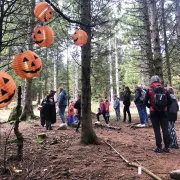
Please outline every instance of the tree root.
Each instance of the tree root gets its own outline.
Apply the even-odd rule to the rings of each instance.
[[[156,180],[162,180],[162,179],[150,171],[146,168],[142,166],[137,163],[133,162],[130,162],[123,156],[110,144],[106,141],[104,141],[107,145],[111,147],[121,158],[127,165],[133,167],[138,167],[136,168],[141,167],[142,170],[147,174],[152,177]]]

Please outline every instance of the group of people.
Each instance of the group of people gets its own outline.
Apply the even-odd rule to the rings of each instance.
[[[135,91],[134,102],[136,106],[139,116],[140,122],[136,127],[144,127],[149,124],[148,119],[148,114],[146,108],[147,107],[149,108],[150,114],[149,116],[151,120],[154,131],[156,142],[156,148],[153,149],[153,151],[158,153],[165,152],[169,152],[169,148],[179,148],[175,128],[174,126],[177,119],[177,113],[179,110],[178,102],[174,94],[173,88],[165,88],[161,83],[160,79],[157,75],[153,75],[151,79],[151,83],[148,89],[143,88],[139,85],[135,86]],[[128,122],[131,123],[132,121],[130,110],[131,98],[131,92],[129,87],[125,87],[124,90],[123,105],[124,103],[123,113],[124,117],[123,118],[123,122],[126,122],[126,113],[128,116]],[[109,108],[110,104],[106,97],[105,99],[105,103],[101,97],[100,101],[97,116],[97,123],[101,123],[99,121],[99,116],[102,114],[107,125],[109,125]],[[114,94],[114,101],[113,105],[116,115],[116,121],[120,120],[120,99]],[[162,129],[164,144],[164,148],[162,148],[162,138],[160,128]]]
[[[47,130],[52,130],[52,124],[56,123],[56,102],[58,105],[59,111],[59,115],[62,121],[62,124],[59,126],[67,126],[66,123],[65,110],[67,106],[67,97],[66,92],[63,88],[59,88],[58,91],[58,100],[56,101],[55,102],[54,97],[56,93],[56,91],[51,90],[49,94],[45,97],[41,103],[41,106],[39,107],[40,113],[41,126],[45,126]],[[81,98],[79,94],[77,101],[75,103],[72,101],[69,106],[68,109],[68,114],[67,121],[68,125],[71,125],[74,121],[78,121],[76,131],[78,131],[81,122],[80,118],[81,110]],[[77,109],[77,112],[75,116],[74,115],[74,108]]]
[[[151,83],[149,88],[145,89],[140,86],[135,86],[135,93],[134,102],[137,108],[139,116],[140,122],[141,123],[136,126],[141,127],[145,127],[148,122],[148,115],[146,109],[148,106],[150,113],[149,117],[150,117],[155,136],[156,144],[156,148],[153,149],[153,151],[159,153],[164,152],[168,153],[170,148],[179,148],[175,128],[174,126],[177,119],[177,113],[179,110],[178,102],[177,101],[172,88],[165,88],[161,83],[160,79],[157,75],[153,75],[151,79]],[[41,125],[46,127],[47,131],[52,129],[52,124],[56,122],[56,112],[54,96],[56,92],[51,90],[49,94],[44,98],[41,104],[40,112],[41,118]],[[77,109],[76,119],[78,123],[76,130],[77,132],[79,128],[81,123],[81,97],[79,96],[76,102],[71,102],[68,108],[68,121],[69,126],[74,120],[74,108]],[[110,120],[110,103],[108,99],[103,100],[102,97],[99,102],[99,106],[98,111],[96,115],[98,124],[100,123],[99,116],[102,115],[108,127],[109,126]],[[62,125],[66,126],[65,110],[67,105],[67,99],[66,92],[63,88],[59,88],[58,93],[58,101],[59,115],[62,121]],[[128,116],[128,122],[131,123],[132,121],[130,110],[131,98],[131,92],[129,87],[125,87],[124,90],[123,105],[124,103],[123,116],[123,122],[126,122],[126,113]],[[120,98],[116,95],[114,95],[113,107],[115,111],[117,121],[121,120],[120,119]],[[162,138],[160,128],[162,129],[163,138],[164,142],[164,147],[162,147]]]

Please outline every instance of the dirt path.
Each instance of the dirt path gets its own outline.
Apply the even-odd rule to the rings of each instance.
[[[15,161],[9,161],[10,166],[22,170],[22,173],[13,175],[13,179],[27,179],[28,173],[31,179],[45,179],[45,174],[47,174],[47,179],[55,180],[58,179],[67,180],[65,179],[80,180],[80,179],[87,180],[132,180],[149,180],[153,179],[143,172],[142,175],[138,175],[136,168],[128,167],[126,165],[111,148],[104,143],[100,145],[91,145],[85,146],[80,144],[80,133],[75,133],[73,128],[68,127],[68,130],[57,130],[60,121],[58,119],[58,123],[54,125],[52,131],[47,131],[39,126],[39,121],[21,122],[20,128],[25,138],[24,151],[24,161],[18,163]],[[169,154],[158,154],[151,152],[155,145],[153,129],[151,128],[137,129],[131,129],[130,124],[112,121],[112,124],[121,127],[120,131],[103,128],[99,128],[95,127],[96,134],[103,140],[108,140],[113,146],[119,152],[131,162],[137,162],[139,163],[165,180],[170,179],[169,172],[175,169],[178,169],[180,164],[180,149],[174,150],[173,148]],[[41,132],[45,132],[47,135],[47,139],[43,145],[37,144],[36,139],[36,135]],[[8,144],[8,157],[16,153],[16,144]],[[1,127],[1,137],[11,127],[7,124],[3,124]],[[177,121],[176,128],[178,137],[180,137],[180,123]],[[50,146],[54,139],[57,139],[58,143]],[[0,160],[2,164],[2,156],[2,149],[0,155]],[[2,176],[2,179],[10,179],[6,176]],[[11,138],[14,137],[12,132]]]

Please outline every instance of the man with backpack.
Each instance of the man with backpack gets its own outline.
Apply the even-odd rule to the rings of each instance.
[[[145,98],[145,104],[149,109],[150,107],[150,117],[154,131],[155,135],[156,143],[156,148],[155,148],[152,150],[156,153],[160,153],[164,152],[169,153],[170,136],[168,130],[168,124],[167,107],[170,103],[171,105],[171,100],[170,96],[168,92],[162,85],[160,81],[160,78],[156,75],[155,75],[151,77],[151,82],[150,87],[147,91]],[[162,148],[162,140],[161,136],[160,127],[161,127],[163,135],[164,144],[164,148]]]

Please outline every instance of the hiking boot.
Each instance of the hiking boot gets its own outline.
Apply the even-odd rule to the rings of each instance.
[[[153,152],[158,153],[162,153],[163,152],[161,148],[156,147],[156,148],[153,149]]]
[[[169,153],[169,149],[167,148],[163,148],[162,151],[166,153]]]

